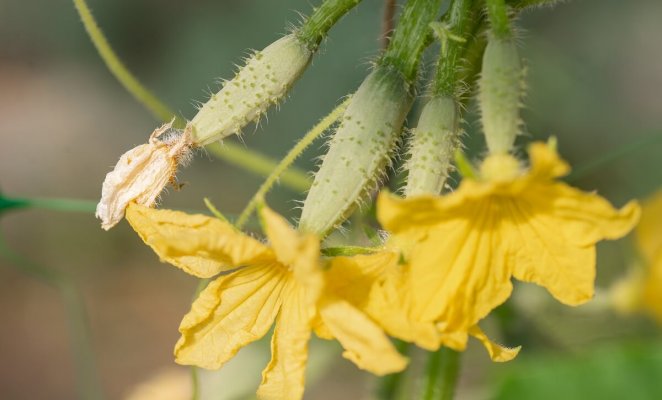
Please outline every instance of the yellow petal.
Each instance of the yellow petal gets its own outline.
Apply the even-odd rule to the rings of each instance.
[[[399,257],[398,253],[391,251],[381,251],[367,255],[360,255],[349,257],[334,257],[330,260],[329,267],[325,272],[327,292],[334,294],[348,301],[355,306],[361,309],[365,308],[366,304],[369,299],[371,289],[374,283],[381,277],[391,268],[395,268]]]
[[[399,353],[381,329],[372,321],[362,313],[348,303],[338,299],[329,298],[323,301],[319,310],[322,319],[332,334],[341,344],[345,350],[343,356],[356,364],[359,368],[367,370],[377,375],[385,375],[403,370],[407,364],[407,359]]]
[[[396,233],[410,229],[421,230],[434,225],[439,222],[447,218],[452,217],[454,209],[460,202],[462,196],[456,196],[452,194],[441,197],[439,196],[425,195],[417,196],[406,199],[402,199],[386,192],[381,192],[378,198],[377,205],[377,216],[380,223],[384,228],[391,232]]]
[[[390,335],[406,341],[413,342],[424,349],[435,350],[440,345],[440,338],[434,323],[430,321],[426,323],[410,318],[408,307],[409,303],[408,282],[403,270],[405,266],[399,265],[400,254],[393,251],[385,250],[368,255],[361,255],[350,257],[334,257],[330,262],[330,267],[326,272],[326,288],[327,292],[348,302],[353,306],[365,313]]]
[[[559,156],[555,149],[552,148],[547,144],[540,142],[536,142],[529,146],[528,151],[530,158],[531,169],[528,175],[533,179],[546,180],[566,175],[570,170],[570,166],[563,160]]]
[[[198,366],[210,369],[219,368],[236,354],[240,348],[264,336],[272,325],[281,305],[281,294],[287,283],[287,273],[279,264],[247,267],[220,277],[209,284],[200,294],[193,304],[191,311],[183,318],[179,329],[182,335],[175,348],[176,361],[181,364]]]
[[[511,232],[501,229],[500,199],[487,199],[471,202],[453,217],[437,224],[434,228],[427,231],[427,235],[412,251],[409,258],[413,317],[421,321],[438,321],[437,325],[442,333],[465,332],[509,297],[513,287],[510,281],[512,269],[505,245],[510,241]]]
[[[418,346],[428,350],[437,350],[442,342],[440,333],[432,319],[422,319],[412,300],[414,287],[411,282],[407,265],[396,264],[392,265],[377,279],[369,290],[369,297],[367,302],[361,309],[375,321],[390,335],[405,341],[414,343]]]
[[[658,252],[662,250],[662,191],[660,191],[645,201],[642,206],[643,208],[641,221],[638,226],[636,231],[637,237],[637,242],[641,251],[648,260],[652,259]]]
[[[520,204],[525,202],[531,205],[532,211],[547,219],[548,223],[555,224],[555,228],[562,232],[565,240],[580,246],[591,246],[601,240],[608,239],[617,239],[622,237],[632,230],[639,220],[641,212],[640,206],[634,200],[628,203],[620,209],[615,209],[607,200],[595,193],[587,193],[563,183],[535,184],[520,197]]]
[[[295,277],[299,283],[305,286],[311,291],[319,293],[322,289],[322,282],[321,270],[319,264],[319,259],[320,255],[318,238],[312,234],[301,234],[294,230],[285,219],[264,205],[260,211],[266,233],[277,258],[281,264],[288,266],[292,271]],[[313,296],[315,302],[319,294],[317,297]]]
[[[492,361],[499,362],[506,362],[515,358],[518,354],[521,348],[521,346],[510,348],[502,346],[490,340],[480,328],[476,325],[469,330],[470,334],[481,342],[487,351]]]
[[[619,238],[632,229],[639,217],[639,206],[635,203],[630,203],[620,210],[616,210],[605,200],[595,194],[585,193],[561,183],[534,185],[518,199],[514,199],[509,203],[508,212],[514,229],[518,236],[510,245],[514,255],[514,276],[518,279],[539,284],[547,288],[554,297],[565,304],[574,305],[583,303],[591,299],[594,293],[595,267],[595,245],[597,241],[608,238]]]
[[[283,303],[271,342],[272,359],[262,374],[262,381],[257,393],[259,399],[279,399],[297,400],[303,396],[305,377],[305,370],[308,354],[308,343],[311,333],[314,311],[309,305],[308,293],[295,285],[291,285],[285,290]]]
[[[627,275],[615,282],[609,290],[609,298],[611,306],[618,312],[625,315],[639,311],[645,306],[644,299],[644,293],[647,283],[648,274],[641,267],[634,267],[629,270]]]
[[[127,209],[126,218],[145,243],[151,247],[161,259],[182,269],[188,273],[203,278],[211,277],[221,272],[245,265],[268,262],[274,260],[271,250],[260,242],[241,233],[229,224],[218,219],[198,214],[190,214],[169,210],[157,210],[132,203]]]

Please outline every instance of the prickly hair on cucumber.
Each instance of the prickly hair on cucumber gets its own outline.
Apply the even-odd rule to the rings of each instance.
[[[519,113],[524,89],[524,74],[520,59],[515,42],[511,39],[501,39],[491,36],[489,40],[483,58],[482,70],[479,82],[479,94],[478,99],[480,107],[482,124],[488,148],[491,154],[507,153],[511,151],[522,124]]]
[[[194,142],[198,145],[205,145],[224,138],[232,134],[239,133],[243,127],[256,120],[273,105],[277,104],[307,67],[314,53],[293,33],[274,42],[261,51],[255,52],[238,71],[234,78],[226,82],[218,93],[213,94],[189,123]]]
[[[400,19],[388,46],[374,68],[355,93],[331,141],[330,145],[303,206],[299,227],[303,231],[315,233],[324,236],[344,221],[366,194],[375,188],[384,175],[401,133],[406,116],[412,106],[420,56],[425,45],[430,23],[435,19],[440,9],[441,0],[410,0],[405,3]]]
[[[377,67],[364,81],[352,98],[330,143],[329,149],[310,189],[303,208],[299,226],[304,231],[324,234],[346,218],[362,195],[376,187],[388,163],[398,140],[405,118],[411,106],[413,99],[409,86],[398,72],[387,68]]]
[[[488,43],[483,56],[478,98],[481,114],[481,120],[488,148],[490,154],[507,154],[511,151],[522,124],[519,113],[524,90],[524,72],[511,25],[507,7],[504,0],[487,0],[487,13],[490,25],[488,36]]]
[[[285,96],[293,85],[303,73],[331,27],[362,0],[326,0],[291,33],[272,43],[262,50],[254,52],[231,80],[225,82],[221,90],[211,96],[188,125],[194,145],[202,146],[224,138],[233,134],[239,134],[243,127],[258,120],[271,106],[279,103]]]

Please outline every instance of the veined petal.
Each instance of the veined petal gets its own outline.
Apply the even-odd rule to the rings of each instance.
[[[271,245],[279,262],[291,268],[295,278],[301,284],[307,287],[309,291],[318,293],[311,298],[316,301],[323,287],[322,275],[319,263],[320,252],[319,247],[319,240],[314,234],[301,234],[294,230],[285,219],[264,205],[260,211],[266,233],[269,239]]]
[[[514,200],[510,204],[510,226],[503,229],[510,231],[508,247],[511,249],[513,257],[513,274],[515,278],[523,281],[536,283],[546,288],[558,300],[569,305],[577,305],[592,299],[594,292],[595,268],[595,246],[581,247],[564,237],[562,230],[562,221],[555,221],[543,213],[535,214],[535,206],[528,203]]]
[[[612,216],[600,214],[604,210],[599,207],[609,207],[605,200],[593,195],[587,195],[567,186],[558,190],[575,194],[574,198],[562,197],[557,194],[555,200],[542,199],[538,202],[532,201],[530,197],[543,195],[542,190],[534,194],[527,195],[526,199],[514,199],[509,203],[511,228],[503,227],[512,231],[510,246],[513,256],[513,274],[517,279],[538,284],[545,287],[558,300],[569,305],[578,305],[590,300],[594,293],[595,267],[595,243],[600,239],[623,234],[633,226],[638,216],[637,206],[633,204],[622,211],[621,215],[612,209]],[[581,198],[585,201],[584,206],[580,205]],[[608,225],[611,216],[612,226]],[[595,204],[594,208],[590,208],[591,203]],[[581,207],[587,207],[584,212]]]
[[[339,299],[327,298],[321,303],[319,312],[323,321],[333,335],[341,344],[345,350],[343,356],[356,364],[359,368],[367,370],[379,376],[396,372],[403,370],[407,364],[407,359],[401,355],[379,327],[365,315],[348,303]]]
[[[384,276],[389,270],[396,267],[399,256],[397,252],[385,250],[366,255],[358,255],[349,257],[341,256],[331,258],[329,268],[324,272],[326,279],[326,291],[342,298],[360,309],[364,309],[369,298],[371,289],[377,280]]]
[[[311,333],[314,314],[314,308],[310,307],[309,293],[294,282],[290,282],[284,294],[283,304],[278,318],[272,339],[271,346],[272,358],[262,375],[262,381],[257,393],[258,399],[279,399],[297,400],[303,396],[305,377],[305,370],[308,354],[308,343]]]
[[[500,199],[487,198],[482,201],[469,204],[453,218],[441,222],[428,231],[428,236],[415,247],[407,261],[410,266],[413,318],[422,321],[436,321],[441,333],[465,332],[508,298],[512,290],[510,279],[512,273],[509,256],[504,245],[508,240],[509,231],[501,228],[502,207]]]
[[[272,325],[281,306],[282,300],[281,295],[287,283],[287,272],[278,264],[250,266],[220,277],[209,284],[200,294],[193,304],[191,311],[183,318],[179,329],[182,335],[175,348],[176,361],[181,364],[198,366],[210,369],[219,368],[236,354],[240,348],[264,336]]]
[[[595,193],[587,193],[562,183],[546,184],[540,183],[533,186],[518,198],[518,203],[527,203],[531,205],[532,212],[547,220],[558,232],[562,232],[565,239],[570,243],[581,246],[592,246],[600,240],[609,239],[618,239],[631,231],[639,220],[641,210],[637,202],[631,201],[620,209],[616,209],[605,199]]]
[[[399,265],[400,254],[394,251],[384,250],[370,255],[359,255],[351,257],[335,257],[331,259],[330,268],[325,272],[327,292],[341,298],[366,314],[390,335],[406,341],[413,342],[426,349],[433,350],[439,347],[440,336],[433,322],[421,322],[410,318],[409,309],[409,294],[408,283],[404,269],[405,265]]]
[[[453,211],[463,199],[463,196],[454,195],[455,193],[440,197],[441,196],[424,195],[403,199],[386,192],[379,193],[377,204],[377,216],[380,223],[384,228],[391,232],[396,233],[411,229],[415,230],[419,232],[440,222],[447,218],[452,217]]]
[[[161,259],[182,269],[188,273],[203,278],[211,277],[221,272],[245,265],[274,261],[273,253],[269,248],[258,241],[238,231],[231,225],[218,219],[198,214],[189,214],[177,211],[152,209],[133,203],[127,208],[126,218],[145,243],[151,247]]]
[[[475,325],[469,330],[469,334],[479,340],[483,344],[493,362],[505,362],[510,361],[517,356],[522,346],[518,346],[514,348],[508,348],[491,341],[478,325]]]

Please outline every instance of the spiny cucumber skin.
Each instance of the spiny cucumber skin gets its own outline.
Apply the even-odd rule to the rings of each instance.
[[[460,115],[459,104],[454,98],[443,96],[431,98],[424,106],[418,121],[417,127],[412,130],[412,136],[409,151],[410,157],[406,165],[408,172],[407,182],[404,193],[407,197],[426,194],[440,194],[449,174],[454,153],[459,145],[459,133]]]
[[[396,70],[378,66],[364,81],[352,98],[330,143],[329,149],[315,178],[304,204],[299,226],[302,231],[315,233],[323,236],[343,222],[366,193],[377,185],[382,175],[400,135],[405,118],[412,104],[413,98],[409,86],[401,75]]]
[[[481,111],[481,118],[484,132],[490,154],[504,154],[510,152],[514,144],[516,137],[520,132],[521,122],[519,111],[524,85],[524,74],[520,59],[515,42],[511,39],[498,39],[490,36],[483,58],[482,69],[479,85],[479,94],[478,98]]]
[[[225,82],[222,89],[216,93],[202,106],[197,114],[189,123],[194,144],[201,146],[220,140],[232,134],[239,133],[243,127],[256,120],[271,106],[278,103],[309,64],[313,53],[300,40],[295,34],[290,34],[274,42],[263,50],[253,54],[232,80]]]

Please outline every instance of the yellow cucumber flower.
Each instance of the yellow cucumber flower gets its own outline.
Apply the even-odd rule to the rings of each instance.
[[[640,310],[646,311],[662,325],[662,227],[660,223],[662,219],[662,190],[643,203],[642,208],[642,218],[636,230],[636,244],[641,256],[641,264],[633,266],[625,278],[617,282],[611,290],[611,299],[614,306],[617,310],[627,314]]]
[[[585,193],[555,179],[570,172],[568,164],[561,160],[551,146],[535,142],[529,148],[530,168],[524,169],[516,158],[507,154],[492,154],[482,162],[479,178],[464,178],[455,192],[440,196],[421,196],[405,199],[386,194],[380,196],[378,202],[378,220],[391,233],[390,246],[401,249],[403,261],[407,264],[405,280],[409,318],[420,323],[434,324],[445,344],[455,348],[466,342],[467,333],[483,318],[510,296],[512,289],[511,277],[543,286],[559,301],[568,305],[579,305],[591,299],[594,293],[595,263],[595,244],[602,239],[616,239],[628,233],[638,221],[640,209],[636,202],[630,202],[618,211],[596,193]]]
[[[265,244],[240,232],[228,223],[216,218],[168,210],[155,210],[133,203],[127,209],[126,218],[137,233],[162,259],[197,277],[206,278],[221,274],[200,293],[179,328],[182,335],[175,347],[175,356],[178,363],[212,369],[219,368],[244,346],[264,336],[276,320],[272,343],[272,358],[264,372],[258,395],[262,399],[300,399],[303,394],[308,342],[313,328],[321,322],[328,328],[327,337],[337,339],[345,349],[344,355],[359,367],[379,375],[392,373],[403,369],[408,362],[397,351],[379,327],[349,303],[325,292],[317,236],[310,234],[301,234],[292,229],[285,219],[264,206],[260,213],[269,244]]]

